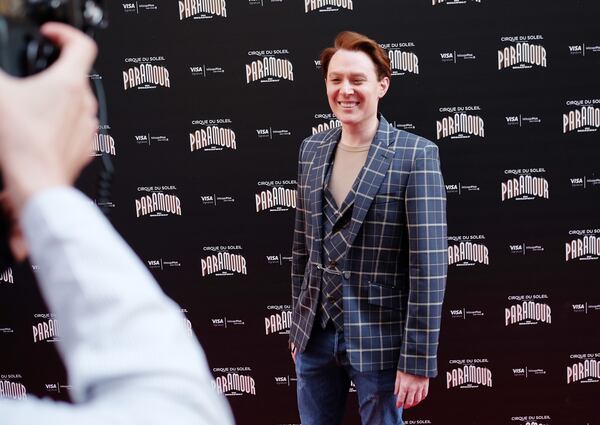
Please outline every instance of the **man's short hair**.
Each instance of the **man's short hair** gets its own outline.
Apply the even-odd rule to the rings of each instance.
[[[326,48],[320,54],[321,66],[325,79],[327,78],[328,67],[331,59],[336,52],[341,49],[352,51],[361,51],[368,55],[374,63],[379,81],[386,77],[391,78],[391,69],[390,60],[384,49],[375,41],[364,35],[356,32],[346,31],[338,33],[334,41],[334,46]]]

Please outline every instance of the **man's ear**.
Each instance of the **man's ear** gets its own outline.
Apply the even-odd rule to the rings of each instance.
[[[378,83],[379,86],[378,93],[379,98],[383,98],[389,89],[390,81],[389,77],[385,76]]]
[[[19,225],[15,224],[11,227],[9,238],[9,246],[13,254],[14,258],[17,262],[22,262],[27,258],[28,254],[28,248],[22,231]]]
[[[8,246],[12,252],[14,259],[18,262],[24,261],[28,255],[28,250],[24,236],[24,235],[16,217],[14,217],[14,209],[6,192],[2,191],[0,194],[0,218],[3,222],[3,227],[5,235],[3,235],[7,240]]]

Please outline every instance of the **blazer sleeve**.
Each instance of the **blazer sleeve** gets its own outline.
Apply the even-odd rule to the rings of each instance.
[[[447,246],[446,197],[437,146],[429,143],[424,147],[415,149],[413,165],[408,181],[405,202],[409,248],[409,291],[404,334],[398,366],[398,369],[407,373],[434,378],[437,374],[437,352],[443,300],[447,273]]]
[[[308,256],[306,241],[306,223],[305,219],[306,215],[306,199],[304,199],[304,193],[306,193],[306,177],[303,172],[303,153],[306,141],[303,141],[300,148],[298,163],[297,194],[296,199],[296,211],[293,238],[291,275],[292,287],[292,310],[295,308],[299,295],[305,272]]]
[[[87,197],[71,188],[54,188],[35,195],[25,206],[21,220],[33,261],[41,268],[36,277],[48,306],[60,322],[60,339],[57,344],[68,374],[71,395],[75,405],[29,397],[19,403],[0,399],[0,411],[3,425],[17,425],[39,423],[69,425],[81,424],[92,425],[120,424],[141,425],[234,424],[233,418],[224,398],[213,389],[212,378],[204,353],[195,338],[187,332],[179,307],[165,295],[147,269]]]

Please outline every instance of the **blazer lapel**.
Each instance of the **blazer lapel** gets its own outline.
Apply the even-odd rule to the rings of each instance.
[[[362,171],[362,175],[356,189],[354,201],[348,246],[351,246],[362,224],[376,194],[380,187],[393,158],[395,151],[388,146],[394,141],[396,132],[380,114],[379,118],[380,122],[377,132],[369,150],[366,162]]]
[[[319,243],[322,238],[322,227],[323,221],[322,213],[323,191],[325,172],[330,161],[331,156],[340,137],[341,132],[341,128],[335,128],[326,134],[320,145],[316,150],[312,163],[310,171],[310,207],[312,222],[313,237],[315,242]]]

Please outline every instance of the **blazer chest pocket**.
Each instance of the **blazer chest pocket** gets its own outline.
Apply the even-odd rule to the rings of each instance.
[[[369,281],[368,295],[369,303],[382,307],[390,309],[395,309],[397,310],[401,308],[400,286],[396,283],[392,282],[381,282]]]
[[[373,205],[382,206],[389,204],[395,204],[401,201],[403,201],[403,197],[398,193],[389,192],[387,193],[377,193],[373,200]]]
[[[388,194],[378,194],[374,199],[369,212],[368,220],[384,223],[393,223],[395,224],[403,222],[404,201],[398,194],[386,193]]]

